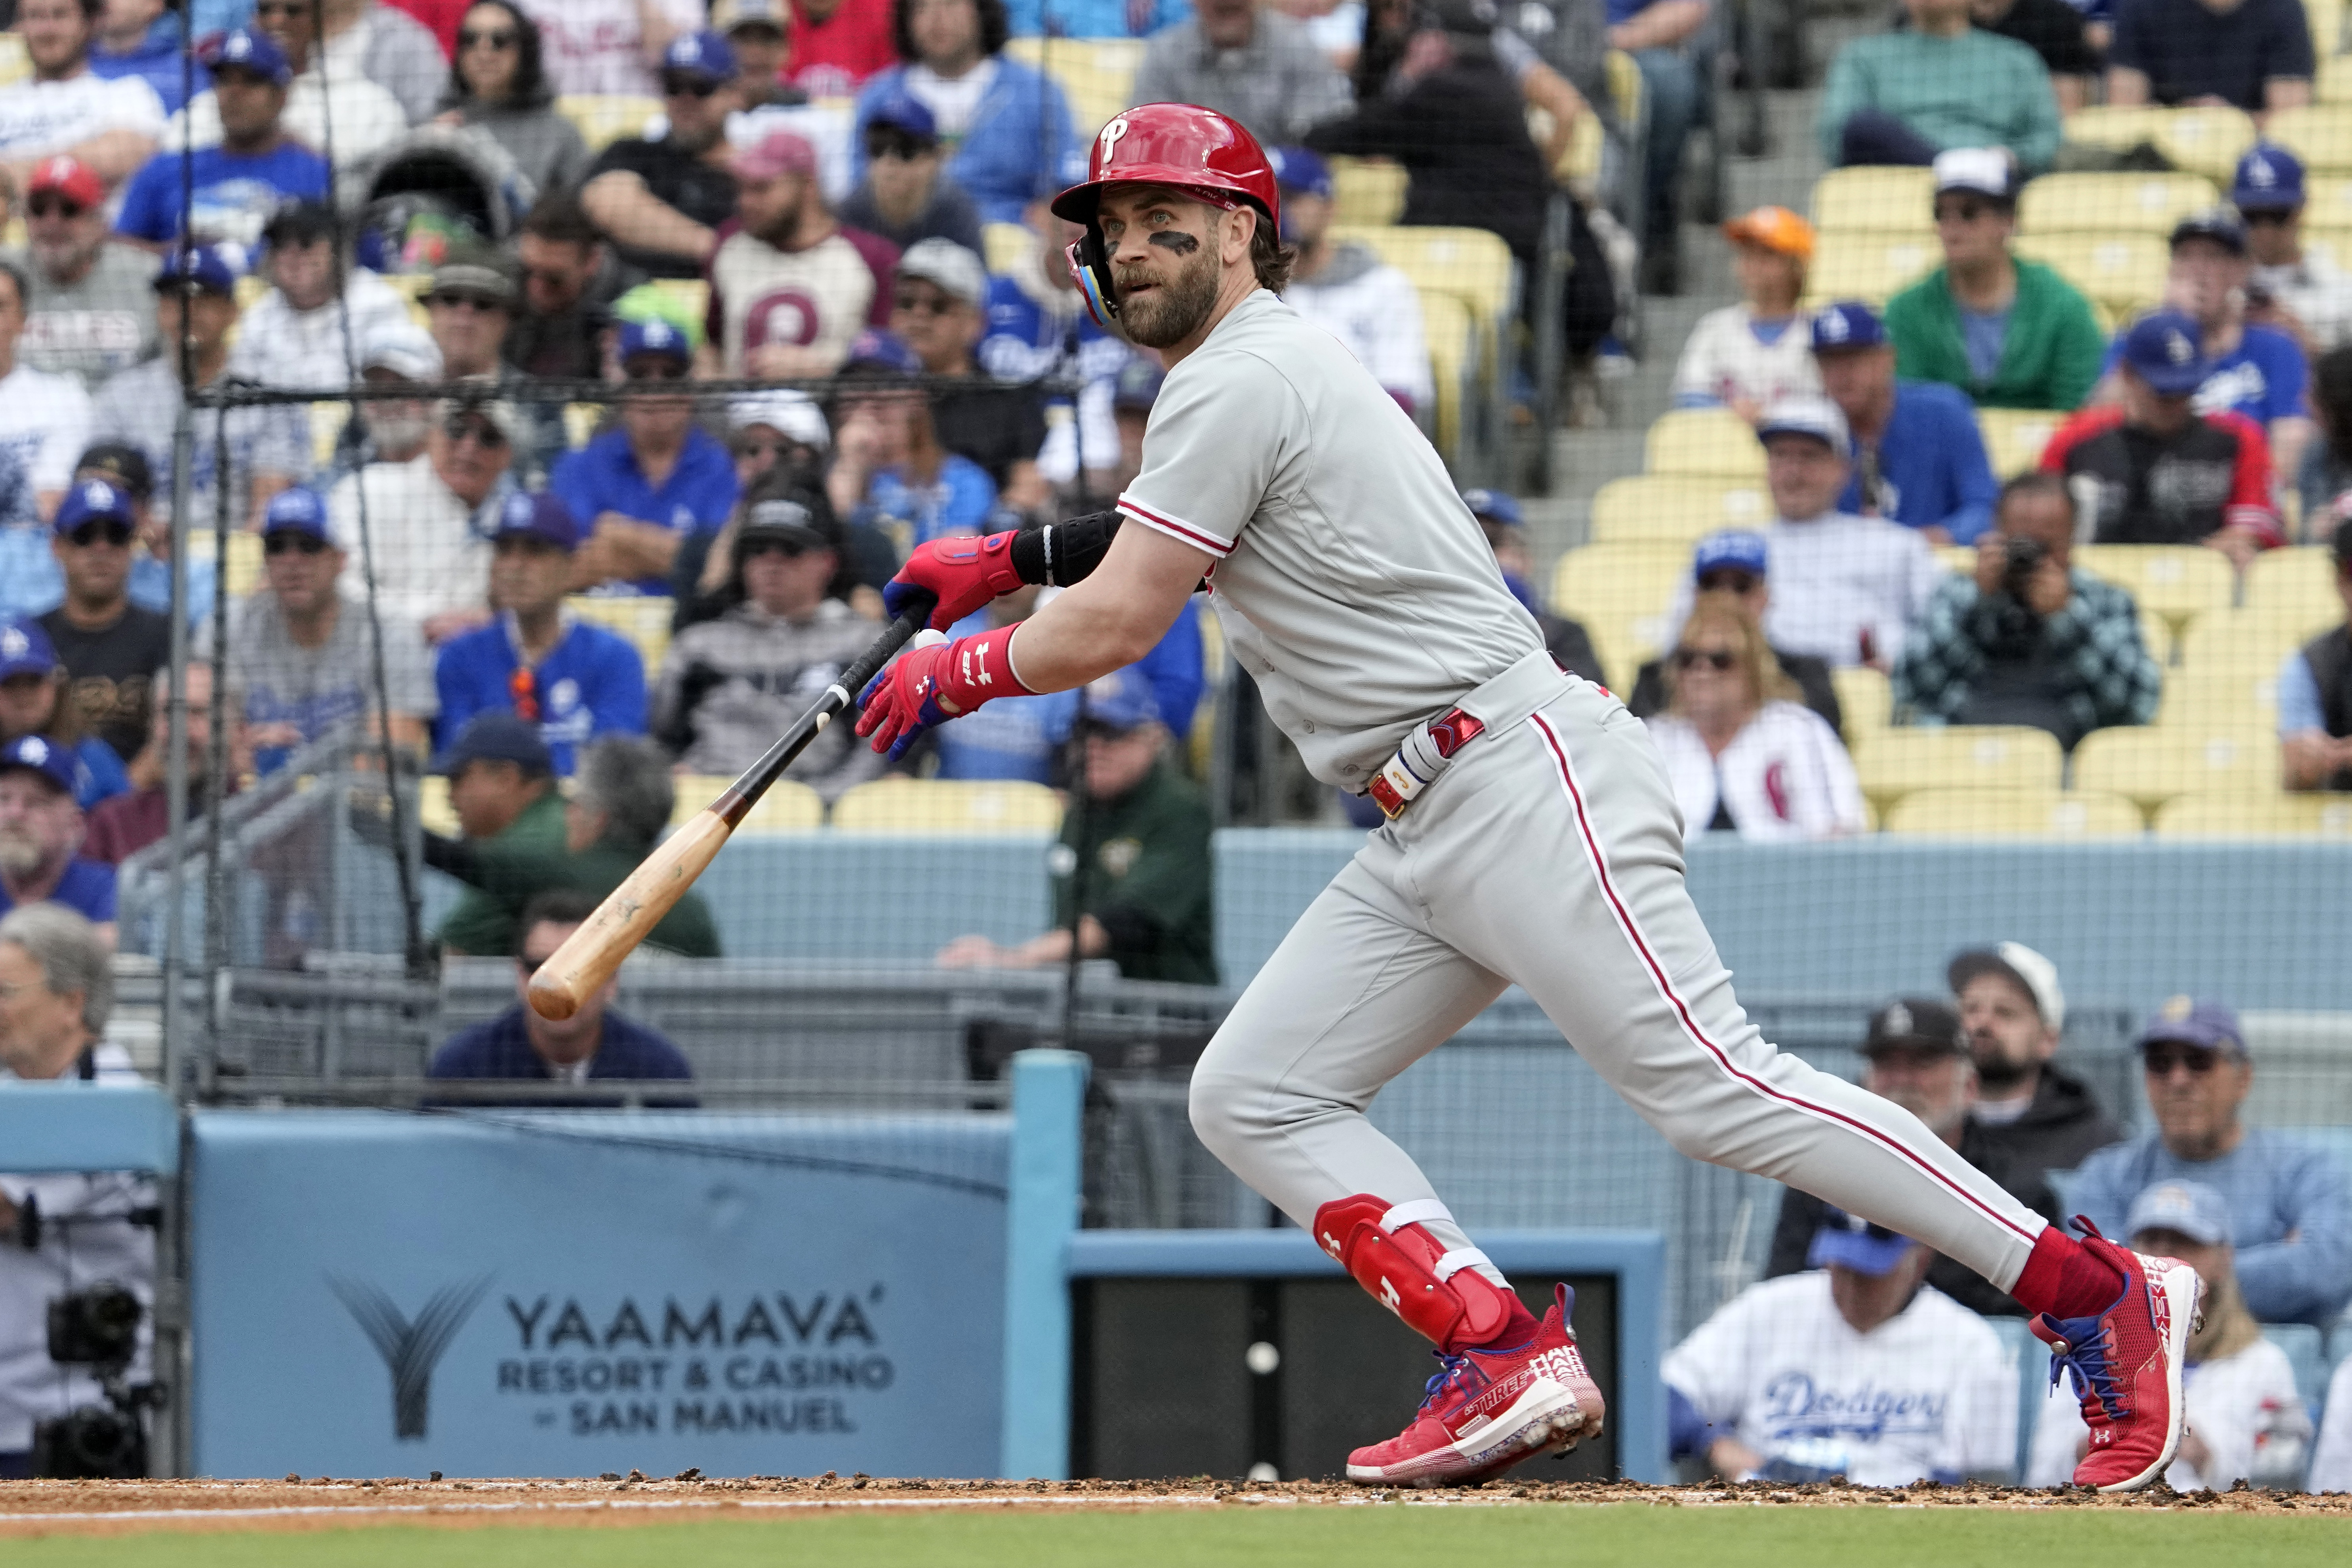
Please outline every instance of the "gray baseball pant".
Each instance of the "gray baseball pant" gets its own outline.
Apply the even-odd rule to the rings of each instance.
[[[1397,818],[1375,833],[1286,935],[1202,1054],[1191,1083],[1190,1117],[1201,1139],[1228,1167],[1305,1228],[1323,1203],[1362,1192],[1399,1204],[1438,1197],[1412,1158],[1370,1124],[1364,1112],[1381,1087],[1462,1027],[1514,982],[1525,988],[1578,1052],[1681,1153],[1781,1181],[1929,1246],[2005,1289],[2013,1284],[2045,1222],[1949,1149],[1903,1108],[1776,1050],[1748,1020],[1685,886],[1681,826],[1662,764],[1641,723],[1601,689],[1560,677],[1539,654],[1466,696],[1462,706],[1489,724]],[[1474,1245],[1456,1223],[1437,1219],[1428,1228],[1448,1250]]]

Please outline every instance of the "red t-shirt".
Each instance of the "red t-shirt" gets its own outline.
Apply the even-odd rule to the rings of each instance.
[[[898,63],[893,35],[891,0],[842,0],[836,10],[822,22],[810,21],[802,5],[795,3],[790,32],[787,80],[814,98],[852,97],[868,78]]]
[[[445,55],[454,56],[457,34],[463,17],[475,0],[384,0],[385,4],[406,13],[434,33]]]

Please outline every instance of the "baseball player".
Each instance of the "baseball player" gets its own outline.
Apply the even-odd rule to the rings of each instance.
[[[886,598],[935,592],[940,629],[1023,581],[1067,587],[1027,621],[951,641],[929,631],[867,689],[857,730],[882,751],[995,697],[1075,688],[1141,657],[1204,585],[1234,652],[1316,777],[1372,796],[1390,818],[1304,915],[1244,994],[1198,1063],[1190,1097],[1193,1128],[1223,1162],[1318,1238],[1373,1296],[1436,1344],[1444,1367],[1402,1435],[1350,1455],[1350,1479],[1380,1484],[1474,1481],[1601,1430],[1601,1402],[1568,1332],[1565,1289],[1539,1323],[1455,1220],[1419,1168],[1363,1114],[1383,1085],[1518,983],[1603,1077],[1684,1153],[1781,1180],[1958,1259],[2017,1297],[2075,1380],[2094,1440],[2076,1479],[2111,1489],[2142,1487],[2163,1470],[2180,1437],[2179,1363],[2200,1298],[2194,1270],[2087,1235],[2070,1239],[1966,1163],[1901,1108],[1777,1052],[1747,1020],[1685,886],[1681,829],[1664,771],[1643,728],[1610,693],[1554,666],[1431,446],[1346,349],[1284,305],[1277,186],[1260,146],[1238,123],[1195,105],[1148,104],[1111,119],[1093,143],[1088,180],[1060,194],[1053,210],[1087,228],[1070,258],[1089,300],[1169,367],[1144,437],[1141,470],[1111,513],[980,539],[937,541],[916,552]]]

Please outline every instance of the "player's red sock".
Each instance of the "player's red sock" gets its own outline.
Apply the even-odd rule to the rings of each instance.
[[[1488,1351],[1514,1349],[1530,1342],[1540,1331],[1541,1324],[1513,1292],[1507,1298],[1508,1318],[1501,1331],[1481,1345],[1464,1348]]]
[[[2116,1301],[2124,1288],[2125,1279],[2115,1268],[2053,1226],[2042,1231],[2010,1294],[2031,1312],[2047,1312],[2057,1318],[2091,1317],[2105,1312]]]

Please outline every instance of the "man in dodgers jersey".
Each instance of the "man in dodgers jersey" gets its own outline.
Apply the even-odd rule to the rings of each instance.
[[[1452,1216],[1417,1165],[1363,1115],[1381,1088],[1517,982],[1604,1077],[1682,1152],[1786,1182],[1956,1258],[2015,1295],[2076,1378],[2095,1440],[2077,1479],[2121,1489],[2158,1475],[2179,1441],[2179,1359],[2199,1300],[2193,1269],[2058,1232],[1965,1163],[1900,1108],[1774,1050],[1747,1020],[1685,888],[1680,823],[1646,731],[1606,691],[1556,668],[1427,440],[1343,347],[1284,305],[1277,187],[1260,146],[1234,121],[1193,105],[1151,104],[1115,116],[1094,142],[1088,180],[1057,197],[1055,212],[1089,228],[1071,255],[1084,289],[1170,369],[1144,438],[1142,469],[1110,515],[921,547],[887,595],[936,593],[935,629],[1026,580],[1068,587],[1027,621],[954,640],[928,631],[867,689],[857,732],[887,750],[993,697],[1068,689],[1141,658],[1206,578],[1229,644],[1317,777],[1376,797],[1391,818],[1309,909],[1241,998],[1195,1068],[1191,1117],[1205,1144],[1323,1244],[1374,1297],[1437,1344],[1445,1369],[1403,1434],[1350,1456],[1350,1478],[1377,1483],[1473,1481],[1600,1430],[1601,1399],[1566,1330],[1566,1290],[1538,1323]]]

